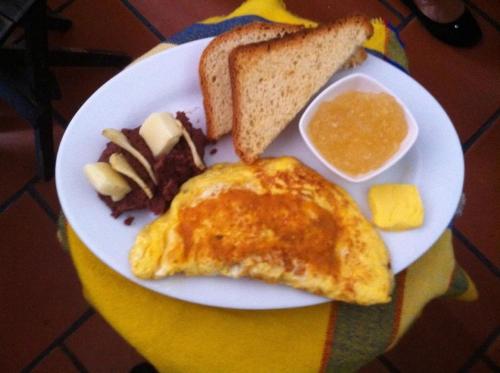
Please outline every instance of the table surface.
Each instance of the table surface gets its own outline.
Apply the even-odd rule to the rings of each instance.
[[[429,305],[403,341],[381,359],[362,369],[363,373],[435,371],[458,371],[466,365],[471,367],[470,371],[494,372],[484,361],[500,363],[498,344],[498,324],[500,289],[494,267],[500,265],[500,231],[493,216],[499,216],[498,203],[491,203],[500,199],[498,148],[500,129],[497,111],[500,95],[498,54],[500,38],[493,20],[500,20],[500,1],[471,1],[472,10],[484,33],[484,39],[480,45],[469,50],[451,48],[434,39],[399,0],[333,1],[284,0],[288,9],[298,15],[323,22],[353,12],[361,12],[384,18],[400,31],[410,63],[411,74],[441,102],[449,114],[465,146],[467,200],[463,215],[455,221],[455,250],[460,263],[475,281],[480,293],[479,301],[468,304],[451,301],[437,301]],[[2,320],[9,320],[2,329],[1,365],[4,371],[18,371],[35,366],[37,371],[111,371],[126,372],[145,359],[132,348],[97,314],[92,311],[82,296],[81,287],[67,253],[59,248],[54,233],[58,209],[54,183],[33,180],[32,132],[25,129],[27,125],[14,114],[1,109],[0,168],[1,172],[0,205],[9,207],[0,210],[2,230],[17,233],[0,235],[0,247],[13,250],[0,250],[3,283],[9,285],[2,287]],[[120,50],[136,57],[157,45],[162,36],[167,37],[202,18],[230,13],[243,0],[210,0],[195,2],[182,0],[130,1],[71,1],[61,15],[71,18],[75,25],[71,31],[57,36],[58,45]],[[63,92],[62,99],[56,102],[58,112],[67,119],[71,118],[92,92],[117,73],[115,69],[85,68],[73,73],[67,68],[55,70]],[[55,125],[55,139],[58,143],[64,130]],[[94,17],[98,12],[107,16]],[[69,1],[51,1],[60,4]]]

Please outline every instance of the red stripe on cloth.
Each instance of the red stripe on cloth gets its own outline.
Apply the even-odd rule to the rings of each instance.
[[[407,271],[405,270],[396,277],[396,290],[394,295],[396,298],[394,314],[394,319],[393,326],[391,334],[387,348],[393,344],[398,335],[401,317],[403,301],[404,299],[404,292],[406,279],[406,275]]]
[[[334,332],[336,320],[337,310],[337,302],[330,302],[330,311],[326,333],[324,346],[321,363],[320,372],[325,372],[328,365],[329,360],[331,356],[333,343],[334,339]]]

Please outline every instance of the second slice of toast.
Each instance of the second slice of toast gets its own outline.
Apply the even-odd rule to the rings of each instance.
[[[237,47],[230,54],[229,60],[233,105],[233,141],[237,155],[245,162],[252,163],[262,153],[300,111],[310,99],[330,78],[334,73],[344,67],[357,62],[358,57],[365,58],[360,48],[364,41],[371,36],[373,29],[368,18],[363,16],[354,16],[341,19],[333,23],[287,35],[283,38]]]

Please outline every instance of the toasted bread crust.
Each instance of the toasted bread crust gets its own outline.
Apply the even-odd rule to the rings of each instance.
[[[373,33],[373,28],[368,18],[364,16],[352,16],[337,20],[337,21],[319,26],[313,29],[305,29],[292,34],[286,35],[279,39],[274,39],[245,45],[234,48],[229,56],[229,65],[233,106],[233,124],[232,128],[233,144],[237,155],[246,163],[252,163],[257,159],[259,154],[250,151],[245,147],[245,137],[242,132],[242,99],[241,95],[244,89],[241,85],[240,77],[244,72],[245,65],[252,65],[252,60],[256,60],[260,57],[271,51],[278,51],[297,46],[299,47],[311,36],[319,36],[335,32],[347,25],[360,27],[368,39]],[[366,57],[366,53],[363,49],[358,47],[344,65],[344,67],[351,67],[363,62]],[[269,144],[279,133],[269,140]]]
[[[227,43],[236,40],[242,43],[246,43],[244,39],[251,35],[261,35],[263,38],[266,32],[270,32],[274,38],[277,32],[278,37],[283,35],[301,30],[302,26],[275,23],[254,22],[237,27],[218,36],[210,42],[201,55],[199,66],[199,72],[200,84],[203,97],[203,101],[206,117],[207,137],[211,140],[215,140],[230,131],[222,131],[216,122],[214,113],[216,109],[213,104],[214,100],[210,84],[210,73],[208,65],[209,58]]]
[[[242,115],[241,110],[241,91],[240,82],[237,78],[239,71],[240,67],[238,65],[237,57],[234,49],[229,56],[229,61],[232,99],[233,103],[233,112],[232,139],[234,150],[238,157],[246,163],[250,163],[250,159],[246,159],[246,153],[242,150],[241,137],[242,139],[241,132],[240,119]]]
[[[359,65],[365,61],[367,57],[367,53],[365,49],[362,47],[358,47],[354,52],[350,59],[346,60],[348,61],[343,65],[342,69],[350,69],[355,67]]]

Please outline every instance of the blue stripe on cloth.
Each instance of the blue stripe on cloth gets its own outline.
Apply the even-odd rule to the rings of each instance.
[[[250,15],[251,16],[241,16],[230,19],[214,24],[206,24],[196,23],[189,27],[175,34],[167,39],[167,42],[175,44],[180,44],[195,40],[218,35],[235,27],[255,21],[270,22],[262,17]]]
[[[390,22],[387,22],[386,24],[390,31],[395,35],[398,42],[404,51],[405,46],[403,42],[400,37],[399,31],[398,31],[397,27],[393,26]]]

